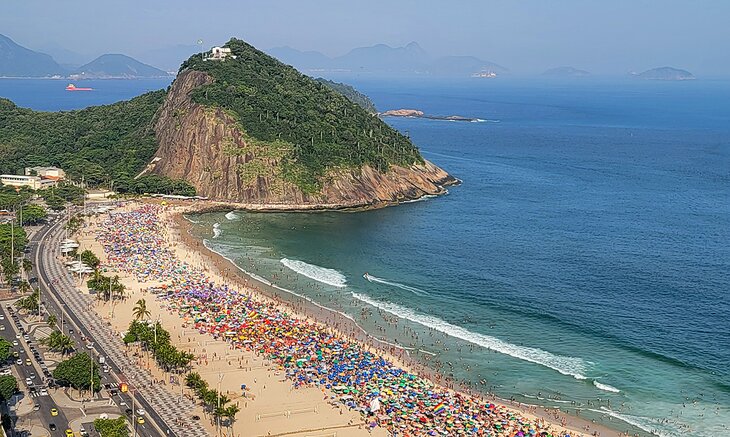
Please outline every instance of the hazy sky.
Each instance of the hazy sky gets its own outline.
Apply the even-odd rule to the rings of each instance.
[[[31,48],[56,45],[87,55],[118,52],[134,55],[145,51],[180,44],[194,44],[199,37],[208,45],[225,42],[230,36],[240,37],[263,49],[284,45],[307,50],[317,50],[329,55],[340,55],[355,47],[377,44],[402,45],[415,40],[431,55],[472,55],[501,64],[518,73],[540,72],[549,67],[569,65],[599,73],[621,73],[667,65],[688,69],[698,75],[730,75],[730,0],[486,0],[476,1],[396,0],[340,1],[270,0],[245,1],[199,0],[135,0],[113,1],[91,0],[0,0],[0,32]]]

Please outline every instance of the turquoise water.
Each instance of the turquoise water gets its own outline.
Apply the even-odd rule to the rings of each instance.
[[[218,213],[195,217],[195,232],[214,249],[234,260],[241,268],[351,316],[377,336],[425,351],[411,353],[448,373],[507,398],[561,408],[624,430],[652,432],[661,435],[724,435],[730,422],[730,307],[726,298],[730,285],[730,85],[726,83],[661,84],[596,82],[574,86],[552,83],[359,83],[381,108],[415,107],[436,114],[484,118],[484,123],[461,123],[389,118],[390,123],[413,138],[426,156],[464,181],[446,196],[373,212],[296,214]],[[400,317],[399,327],[391,327],[382,318]]]
[[[373,212],[297,214],[216,213],[193,217],[195,233],[211,247],[234,260],[243,269],[349,315],[375,335],[417,349],[410,353],[442,371],[506,398],[566,409],[620,428],[666,435],[720,436],[730,433],[730,305],[726,297],[730,289],[730,82],[665,83],[590,81],[575,83],[517,81],[392,82],[357,79],[352,83],[372,97],[380,109],[415,108],[437,115],[461,115],[485,120],[482,124],[389,118],[391,125],[409,134],[427,157],[465,182],[445,196]],[[0,80],[0,95],[39,110],[61,110],[111,102],[168,84],[138,81],[98,81],[92,94],[63,92],[64,82],[44,80]],[[387,322],[397,317],[402,321],[395,327]]]

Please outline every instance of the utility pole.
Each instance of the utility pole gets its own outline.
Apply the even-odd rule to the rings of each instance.
[[[217,421],[218,433],[220,433],[220,423],[221,391],[221,384],[224,374],[219,372],[218,376],[217,405],[217,412],[216,410]]]

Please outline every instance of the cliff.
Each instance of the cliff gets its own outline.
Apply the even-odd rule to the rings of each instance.
[[[286,144],[275,140],[262,140],[252,137],[235,112],[219,107],[194,103],[192,96],[194,92],[214,83],[216,79],[206,72],[184,69],[174,82],[160,110],[154,128],[159,147],[154,157],[143,173],[153,173],[187,181],[196,188],[198,195],[252,209],[300,210],[307,209],[340,209],[377,207],[445,192],[444,186],[456,183],[456,179],[428,161],[416,161],[409,165],[391,165],[384,171],[367,164],[359,166],[330,166],[324,174],[318,176],[314,189],[307,189],[286,174],[293,167],[291,153]]]

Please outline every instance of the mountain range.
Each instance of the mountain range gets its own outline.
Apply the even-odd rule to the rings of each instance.
[[[373,46],[356,48],[344,55],[336,57],[329,57],[317,51],[302,51],[286,46],[269,49],[267,53],[275,57],[281,61],[305,72],[351,72],[392,74],[467,77],[484,72],[492,72],[500,75],[508,73],[508,69],[495,63],[470,56],[459,56],[431,57],[417,42],[412,42],[402,47],[393,47],[383,44],[378,44]]]
[[[67,65],[60,65],[54,58],[47,54],[31,50],[18,44],[10,38],[0,34],[0,77],[69,77],[74,79],[81,78],[148,78],[170,76],[166,72],[138,61],[128,56],[119,54],[105,54],[82,66],[77,68]],[[57,53],[74,54],[56,46],[55,50]]]

